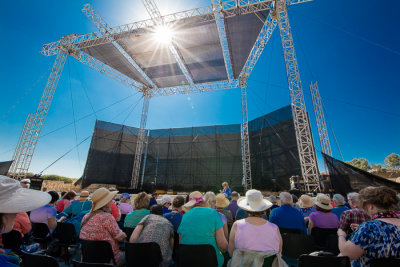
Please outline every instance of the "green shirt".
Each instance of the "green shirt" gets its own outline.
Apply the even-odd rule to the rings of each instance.
[[[139,223],[145,216],[150,214],[150,211],[147,209],[137,209],[139,210],[135,210],[127,214],[124,223],[124,227],[132,228],[136,228],[136,227]]]
[[[213,209],[202,207],[198,207],[190,210],[184,214],[180,225],[177,232],[181,235],[181,244],[190,244],[194,245],[207,244],[212,245],[215,249],[219,266],[222,266],[224,262],[224,258],[217,245],[215,235],[215,231],[223,227],[223,224],[217,211]]]

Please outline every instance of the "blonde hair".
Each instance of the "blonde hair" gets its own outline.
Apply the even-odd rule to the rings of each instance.
[[[229,184],[227,182],[223,182],[222,185],[223,186],[229,187]]]
[[[150,201],[150,196],[145,193],[146,192],[140,192],[136,197],[134,201],[134,205],[133,205],[135,210],[138,209],[147,209],[149,205]]]
[[[207,191],[203,197],[206,202],[208,206],[208,207],[213,208],[215,207],[216,201],[216,196],[214,192],[209,191],[208,193]]]

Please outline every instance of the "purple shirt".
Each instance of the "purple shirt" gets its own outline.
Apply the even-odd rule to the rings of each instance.
[[[130,204],[126,203],[120,203],[119,206],[121,213],[122,214],[127,214],[133,211],[133,208]]]
[[[238,208],[237,201],[235,200],[231,200],[230,204],[225,208],[225,209],[230,211],[232,215],[233,219],[235,219],[237,210]]]
[[[313,226],[315,227],[322,228],[338,228],[339,224],[339,221],[337,217],[334,213],[330,212],[326,213],[319,211],[314,211],[316,212],[312,212],[309,216],[309,219],[313,222]]]
[[[57,213],[57,211],[55,207],[54,206],[46,205],[42,207],[35,210],[32,210],[30,214],[30,219],[32,223],[43,223],[47,225],[48,225],[48,219],[51,218],[56,217]]]
[[[219,215],[221,219],[223,224],[226,224],[227,223],[227,219],[225,215],[219,212],[218,211],[218,215]]]

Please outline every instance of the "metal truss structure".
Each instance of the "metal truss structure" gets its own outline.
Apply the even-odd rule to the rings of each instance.
[[[320,180],[318,167],[309,119],[306,109],[302,87],[294,44],[288,17],[287,9],[285,0],[277,0],[273,14],[278,21],[281,39],[284,55],[292,107],[292,111],[295,129],[300,162],[301,168],[306,190],[309,192],[320,192]]]
[[[132,172],[131,188],[138,188],[142,153],[145,146],[145,131],[150,97],[164,96],[240,88],[242,104],[242,124],[241,133],[242,139],[243,183],[246,190],[252,188],[247,105],[247,80],[275,28],[279,24],[286,65],[296,134],[303,177],[308,186],[309,191],[319,190],[319,176],[309,122],[305,107],[296,57],[287,14],[287,6],[312,1],[310,0],[212,0],[212,5],[163,16],[158,9],[153,0],[142,1],[150,15],[150,19],[114,27],[110,27],[89,4],[84,5],[82,11],[94,24],[99,31],[81,35],[72,34],[64,37],[58,41],[43,45],[41,53],[46,56],[57,55],[52,72],[36,113],[28,116],[14,155],[14,163],[10,172],[17,178],[24,177],[29,167],[33,153],[67,55],[71,55],[80,62],[102,73],[143,94],[144,98],[140,126]],[[173,38],[168,45],[169,50],[186,79],[187,84],[162,88],[158,88],[140,65],[129,55],[119,39],[133,33],[138,34],[144,33],[146,28],[155,28],[177,21],[182,25],[215,21],[222,50],[227,76],[227,80],[214,82],[194,83],[192,75],[185,64]],[[269,10],[269,14],[237,79],[233,75],[231,56],[224,21],[230,17],[255,13]],[[150,86],[146,86],[98,60],[82,51],[86,48],[111,43],[121,54],[142,76]]]
[[[60,76],[67,57],[67,55],[60,50],[58,53],[48,80],[35,114],[29,114],[26,120],[23,130],[21,134],[15,151],[13,157],[13,162],[10,171],[14,178],[19,180],[25,178],[27,173],[43,126],[55,92]]]
[[[310,85],[310,89],[312,97],[313,104],[318,131],[319,138],[322,152],[332,157],[332,153],[326,124],[324,114],[322,102],[320,95],[318,86],[317,82],[313,83],[311,81]]]

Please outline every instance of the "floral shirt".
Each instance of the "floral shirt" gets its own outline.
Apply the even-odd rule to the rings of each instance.
[[[119,243],[115,240],[123,234],[122,230],[118,226],[117,222],[111,214],[107,212],[99,212],[91,218],[82,226],[79,238],[85,240],[92,240],[107,241],[111,244],[114,255],[116,262],[118,262],[120,257]],[[83,217],[82,222],[85,222],[91,213],[89,213]]]
[[[393,224],[388,223],[378,220],[374,220],[362,223],[352,235],[349,240],[356,245],[364,250],[365,252],[359,259],[353,262],[353,266],[369,266],[371,259],[388,258],[400,258],[400,227]]]

